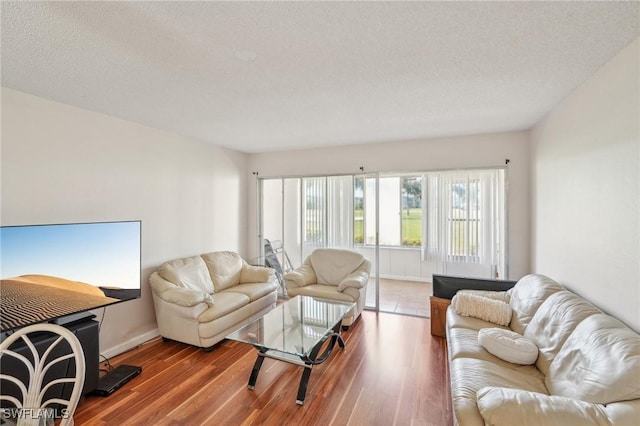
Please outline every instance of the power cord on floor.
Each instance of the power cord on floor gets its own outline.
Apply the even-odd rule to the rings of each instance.
[[[114,367],[111,364],[108,358],[101,354],[100,353],[100,357],[104,359],[104,361],[106,364],[107,368],[106,369],[102,369],[101,367],[100,371],[107,372],[107,373],[113,370]]]

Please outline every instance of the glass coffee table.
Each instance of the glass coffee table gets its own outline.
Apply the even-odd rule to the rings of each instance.
[[[344,350],[345,345],[340,333],[343,317],[354,307],[355,303],[333,301],[305,296],[296,296],[275,308],[264,316],[228,335],[227,339],[253,345],[259,352],[249,380],[248,388],[253,390],[264,358],[270,358],[304,367],[298,390],[296,404],[304,405],[307,386],[312,367],[325,361],[330,355],[336,343]]]

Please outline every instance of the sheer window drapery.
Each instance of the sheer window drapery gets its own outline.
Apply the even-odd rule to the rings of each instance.
[[[439,264],[450,263],[472,263],[488,265],[497,271],[502,270],[504,265],[504,222],[505,218],[504,199],[504,170],[478,170],[447,172],[434,172],[423,175],[423,192],[426,196],[422,208],[423,229],[422,247],[423,259]]]

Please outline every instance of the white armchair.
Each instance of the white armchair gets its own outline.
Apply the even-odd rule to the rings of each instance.
[[[304,295],[326,299],[357,303],[355,307],[346,315],[342,323],[344,327],[350,326],[360,315],[364,307],[366,296],[366,287],[368,282],[370,270],[370,262],[360,254],[349,250],[324,248],[316,250],[308,256],[300,267],[288,273],[284,276],[288,296]]]
[[[164,264],[149,276],[159,332],[164,338],[178,341],[209,349],[233,330],[264,314],[274,307],[277,297],[277,287],[273,270],[269,268],[250,265],[235,252],[221,251],[171,261]]]

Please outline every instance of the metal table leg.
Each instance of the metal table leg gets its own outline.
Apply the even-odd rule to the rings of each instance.
[[[305,367],[301,379],[298,391],[296,402],[299,405],[303,405],[305,399],[308,382],[313,365],[317,365],[323,363],[331,354],[336,343],[344,350],[345,348],[345,344],[340,333],[341,325],[341,320],[332,330],[333,332],[326,335],[312,350],[308,357],[300,357],[305,363]],[[322,346],[327,339],[331,339],[330,343],[322,354],[319,357],[318,354]]]
[[[296,402],[299,405],[303,405],[305,399],[308,383],[313,366],[323,363],[331,354],[336,344],[336,342],[343,351],[345,348],[345,343],[340,333],[341,325],[341,320],[311,351],[309,355],[300,357],[302,362],[284,358],[275,354],[269,353],[269,350],[263,347],[256,347],[259,352],[249,379],[248,388],[254,390],[257,378],[265,357],[267,357],[286,362],[302,366],[304,370],[302,374],[298,390]],[[327,339],[332,339],[325,350],[320,354],[320,350]]]
[[[266,351],[260,349],[256,360],[254,364],[248,385],[248,388],[252,390],[255,388],[255,384],[264,359],[265,353]]]

